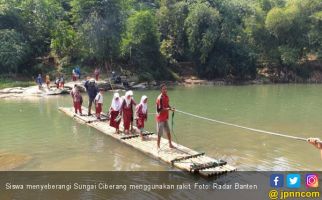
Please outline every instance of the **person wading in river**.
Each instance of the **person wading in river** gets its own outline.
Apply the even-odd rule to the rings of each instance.
[[[147,121],[147,115],[148,111],[147,100],[148,100],[147,96],[143,95],[141,98],[140,105],[139,103],[136,107],[135,113],[135,117],[138,130],[139,129],[142,142],[144,139],[143,134],[144,126],[144,122]]]
[[[89,99],[88,106],[88,116],[91,116],[91,108],[94,100],[98,92],[97,85],[96,87],[95,79],[91,78],[87,78],[89,79],[85,82],[85,85],[84,85],[87,91]]]
[[[76,84],[75,84],[73,89],[72,90],[70,94],[71,94],[73,100],[73,104],[75,111],[75,113],[76,115],[78,110],[81,116],[82,114],[82,110],[81,108],[83,100],[80,92]]]
[[[123,120],[124,132],[125,134],[129,134],[130,124],[131,126],[131,121],[133,121],[133,106],[137,105],[136,104],[131,95],[134,93],[131,91],[127,91],[125,95],[124,101],[123,101],[121,109],[121,114],[123,114]]]
[[[174,148],[171,141],[171,137],[169,125],[168,126],[169,110],[170,110],[174,112],[176,110],[173,108],[169,105],[169,98],[167,94],[167,89],[165,84],[163,84],[159,87],[161,88],[161,93],[158,97],[156,101],[157,111],[156,119],[157,123],[157,131],[158,135],[157,144],[158,149],[160,149],[160,141],[164,131],[166,132],[169,142],[169,146],[170,148]]]
[[[120,98],[119,93],[114,93],[114,94],[110,109],[109,108],[110,121],[109,123],[112,128],[113,126],[116,130],[115,134],[119,134],[119,126],[121,119],[120,114],[119,116],[121,110],[122,102]]]
[[[322,141],[318,138],[308,138],[308,142],[313,145],[318,149],[320,150],[321,156],[321,160],[322,158]]]

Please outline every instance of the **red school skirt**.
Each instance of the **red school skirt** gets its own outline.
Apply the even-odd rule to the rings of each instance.
[[[111,113],[110,122],[109,122],[111,127],[113,127],[117,129],[119,129],[119,125],[121,120],[120,119],[117,123],[115,120],[118,115],[119,115],[119,111],[111,111]]]

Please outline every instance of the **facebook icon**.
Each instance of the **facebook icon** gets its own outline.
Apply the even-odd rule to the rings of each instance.
[[[270,186],[273,187],[278,188],[283,187],[284,181],[284,175],[282,174],[272,174],[270,177]]]

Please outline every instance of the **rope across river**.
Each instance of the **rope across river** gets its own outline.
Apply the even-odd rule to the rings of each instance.
[[[179,113],[180,113],[197,118],[213,122],[221,124],[235,127],[251,131],[259,133],[271,135],[287,138],[303,141],[307,141],[308,139],[306,138],[294,136],[289,135],[275,132],[268,131],[252,128],[231,123],[218,120],[212,119],[205,117],[201,116],[186,112],[176,109],[175,111]]]

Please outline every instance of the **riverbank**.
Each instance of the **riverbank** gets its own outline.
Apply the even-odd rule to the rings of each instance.
[[[200,79],[195,76],[191,76],[181,77],[181,79],[177,81],[163,81],[137,82],[137,79],[131,77],[125,81],[129,84],[120,83],[118,84],[112,83],[108,77],[103,78],[103,79],[96,82],[98,87],[106,91],[124,90],[135,90],[158,89],[161,83],[165,83],[171,86],[178,86],[191,87],[197,85],[217,86],[220,85],[253,85],[276,84],[322,84],[322,74],[317,74],[311,78],[306,80],[300,79],[293,79],[297,81],[289,81],[286,79],[276,79],[269,77],[262,76],[252,80],[239,81],[235,80],[223,79],[210,80]],[[39,97],[57,95],[69,94],[69,93],[76,83],[77,84],[81,92],[85,92],[86,90],[84,86],[85,80],[71,81],[66,82],[63,88],[56,88],[55,84],[51,83],[49,89],[44,83],[42,88],[40,90],[34,82],[30,81],[20,81],[5,79],[0,79],[0,99],[6,98],[27,97]]]

